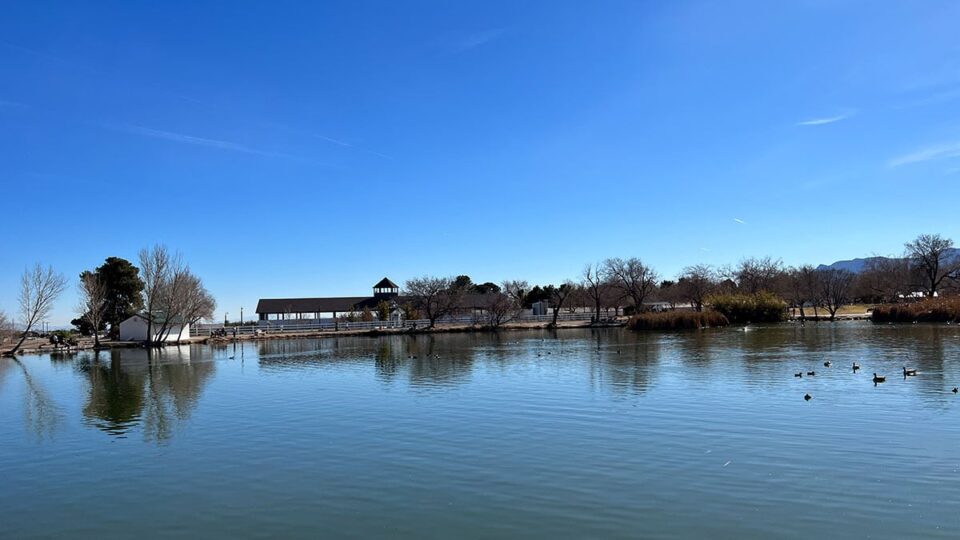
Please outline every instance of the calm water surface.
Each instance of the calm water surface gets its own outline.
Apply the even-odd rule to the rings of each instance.
[[[960,534],[960,398],[949,390],[960,384],[960,328],[953,326],[873,326],[864,322],[664,334],[576,330],[400,337],[273,341],[218,348],[198,346],[165,349],[149,360],[144,350],[0,359],[0,538],[234,537],[291,538],[640,538],[768,538],[772,537],[957,538]],[[903,364],[919,368],[920,375],[905,380],[899,375]],[[872,371],[888,375],[888,383],[873,386]],[[816,377],[793,377],[799,371],[816,370]],[[855,359],[864,367],[857,375],[849,367]]]

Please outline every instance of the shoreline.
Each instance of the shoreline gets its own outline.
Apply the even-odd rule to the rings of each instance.
[[[589,321],[558,321],[555,327],[551,323],[535,322],[505,323],[496,327],[468,324],[445,325],[432,328],[368,329],[320,330],[316,331],[286,332],[216,336],[193,337],[165,346],[176,346],[196,344],[215,344],[220,345],[236,342],[315,338],[326,338],[342,336],[375,337],[398,335],[416,335],[462,333],[481,333],[505,331],[516,331],[540,329],[582,329],[627,328],[627,318],[613,323],[594,324]],[[32,338],[17,352],[17,356],[50,354],[55,355],[75,354],[82,351],[94,351],[93,341],[85,338],[73,346],[55,346],[42,338]],[[802,320],[799,315],[789,317],[786,321],[771,324],[794,324],[846,322],[872,322],[876,324],[892,324],[874,322],[868,313],[863,314],[839,314],[832,320],[827,316],[808,316]],[[143,343],[126,341],[106,341],[101,341],[99,351],[123,348],[144,348]],[[676,330],[637,330],[641,332],[668,332]],[[951,324],[932,322],[928,324]]]
[[[165,345],[172,346],[198,344],[224,344],[242,341],[262,341],[286,339],[325,338],[343,336],[378,337],[393,335],[409,335],[488,332],[542,329],[623,328],[626,324],[626,320],[615,323],[593,324],[589,321],[559,321],[555,327],[548,323],[505,323],[497,327],[466,324],[447,325],[430,328],[317,330],[317,331],[263,333],[259,334],[243,334],[235,337],[231,335],[219,337],[215,336],[193,337]],[[92,339],[85,338],[73,346],[53,346],[48,340],[41,338],[32,338],[17,352],[17,356],[40,354],[74,354],[78,352],[94,350]],[[100,346],[100,351],[118,348],[141,348],[145,346],[140,342],[102,340]]]
[[[198,342],[214,344],[231,343],[237,341],[260,341],[281,339],[314,338],[321,338],[343,336],[355,336],[378,337],[396,335],[413,335],[463,333],[472,333],[545,329],[622,328],[626,326],[626,321],[621,321],[616,323],[594,324],[589,321],[559,321],[555,327],[550,323],[505,323],[497,327],[467,324],[447,325],[432,328],[370,329],[344,330],[326,330],[299,332],[285,332],[216,337],[206,337],[194,342]]]

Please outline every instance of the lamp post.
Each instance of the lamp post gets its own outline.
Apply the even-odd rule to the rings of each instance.
[[[244,321],[243,314],[243,308],[241,305],[240,312],[240,323],[242,326]]]

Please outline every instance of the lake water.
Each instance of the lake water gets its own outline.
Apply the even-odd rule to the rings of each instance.
[[[623,330],[570,330],[373,338],[352,337],[168,348],[150,358],[141,350],[0,359],[0,537],[5,538],[234,538],[640,538],[826,538],[957,538],[960,534],[960,398],[950,391],[960,384],[960,328],[953,326],[874,326],[869,323],[822,323],[665,334],[638,334]],[[917,377],[901,378],[903,364],[921,370]],[[871,384],[873,371],[889,376],[885,384]],[[794,372],[810,370],[817,375],[794,378]],[[849,369],[854,360],[863,365],[860,374]]]

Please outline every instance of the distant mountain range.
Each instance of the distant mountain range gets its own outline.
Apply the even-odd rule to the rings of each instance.
[[[837,261],[831,264],[827,265],[820,264],[817,268],[818,270],[829,269],[838,269],[847,270],[856,273],[861,272],[869,262],[877,260],[895,260],[899,258],[883,257],[876,257],[856,258],[854,259]],[[953,248],[946,253],[952,258],[960,258],[960,248]]]

